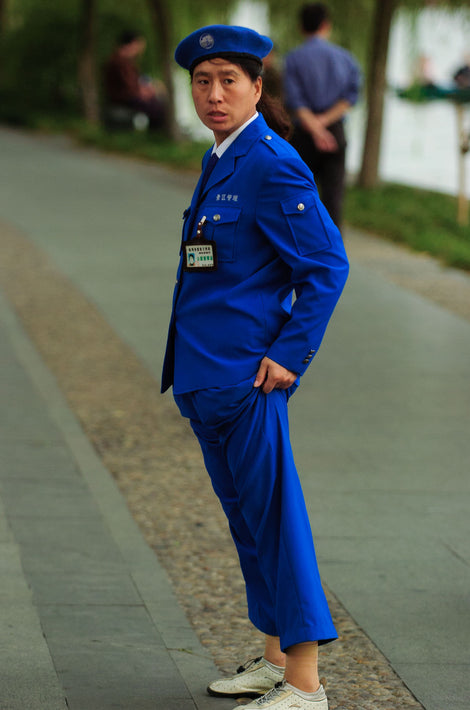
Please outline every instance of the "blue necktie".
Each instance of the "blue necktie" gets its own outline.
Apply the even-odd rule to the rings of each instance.
[[[209,178],[218,160],[218,155],[214,152],[207,163],[203,173],[201,185],[199,193],[199,198],[203,192]]]
[[[197,197],[196,203],[196,207],[190,221],[188,231],[189,239],[193,233],[194,225],[195,218],[197,213],[197,208],[201,201],[202,196],[204,189],[211,174],[218,160],[218,157],[214,151],[209,159],[207,163],[203,172],[202,177],[201,183]]]

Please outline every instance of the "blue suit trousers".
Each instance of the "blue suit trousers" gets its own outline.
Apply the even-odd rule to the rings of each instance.
[[[294,644],[311,641],[325,643],[337,638],[319,576],[309,520],[290,442],[287,409],[289,391],[275,390],[267,395],[253,386],[253,378],[232,387],[219,387],[175,395],[175,400],[183,416],[189,418],[202,450],[206,467],[229,522],[230,530],[237,549],[245,581],[250,621],[263,633],[279,637],[283,651]]]

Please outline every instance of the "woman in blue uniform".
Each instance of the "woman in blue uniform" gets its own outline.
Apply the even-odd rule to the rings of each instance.
[[[306,710],[327,710],[328,704],[317,671],[318,645],[337,638],[319,578],[310,526],[289,440],[287,401],[317,351],[347,277],[348,265],[340,234],[320,201],[311,172],[279,133],[287,127],[262,96],[262,59],[273,47],[270,39],[246,28],[217,25],[199,29],[178,44],[175,60],[190,72],[193,98],[199,119],[214,132],[215,144],[203,158],[203,170],[190,206],[184,215],[183,240],[163,374],[162,392],[171,386],[182,415],[188,417],[201,446],[208,473],[227,516],[245,580],[250,620],[265,636],[264,654],[234,676],[212,682],[207,690],[214,696],[257,698],[246,708],[286,708],[292,706]],[[262,112],[269,113],[269,127]]]

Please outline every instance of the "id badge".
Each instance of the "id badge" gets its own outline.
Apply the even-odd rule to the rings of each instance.
[[[203,235],[203,227],[206,219],[204,216],[199,223],[197,229],[196,237],[183,243],[183,269],[187,272],[205,272],[217,270],[217,254],[215,241],[205,239]]]

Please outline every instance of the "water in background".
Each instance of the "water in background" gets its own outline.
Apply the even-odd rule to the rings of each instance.
[[[434,80],[439,85],[450,86],[453,73],[461,64],[465,54],[470,52],[470,13],[463,11],[452,15],[430,7],[417,15],[413,29],[404,15],[399,13],[392,29],[388,62],[388,82],[391,89],[386,96],[381,158],[379,170],[382,179],[454,194],[458,191],[458,133],[455,107],[448,101],[437,101],[425,104],[415,104],[398,98],[392,88],[405,87],[411,82],[418,57],[423,56],[428,58]],[[180,72],[176,77],[178,96],[178,120],[195,137],[211,141],[212,135],[197,119],[191,102],[187,72]],[[348,148],[348,170],[355,174],[360,167],[364,129],[364,106],[361,102],[351,113],[347,122]],[[251,27],[265,34],[269,34],[268,8],[261,3],[242,0],[231,19],[232,23]],[[467,193],[470,198],[470,154],[466,158]],[[466,104],[466,129],[470,131],[470,104]]]
[[[381,157],[379,172],[383,179],[456,194],[458,189],[458,138],[456,109],[451,102],[441,100],[423,104],[416,104],[398,98],[391,89],[386,96]],[[403,14],[399,14],[392,31],[388,61],[388,82],[390,87],[406,87],[411,82],[418,57],[427,57],[434,81],[439,85],[450,87],[453,73],[461,65],[464,55],[470,51],[470,12],[450,14],[434,9],[428,9],[419,13],[413,29]],[[347,168],[354,173],[360,168],[364,128],[364,105],[359,105],[351,114],[348,123],[349,151]],[[467,193],[470,198],[470,154],[466,154],[466,177]],[[466,104],[466,127],[470,132],[470,104]]]

